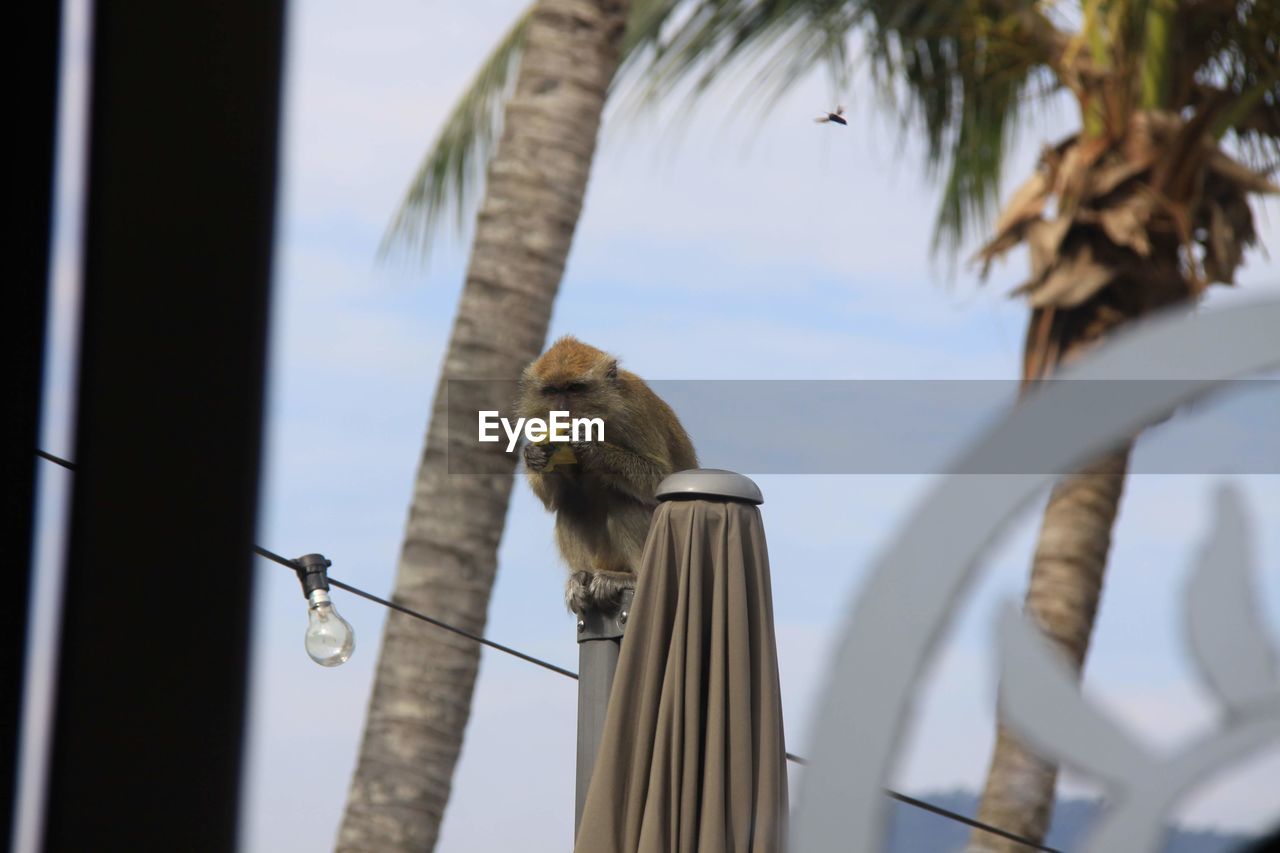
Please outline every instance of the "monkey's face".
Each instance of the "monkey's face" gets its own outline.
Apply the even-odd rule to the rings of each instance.
[[[606,417],[621,405],[617,361],[606,353],[570,338],[561,340],[525,370],[521,384],[521,414],[525,417],[547,417],[550,411],[567,411],[574,417]]]
[[[591,396],[594,383],[578,379],[561,379],[543,382],[539,390],[543,404],[548,411],[567,411],[574,415],[579,414],[582,408],[583,400]]]
[[[551,411],[567,411],[571,417],[605,417],[617,408],[618,391],[616,377],[580,375],[576,376],[552,376],[527,384],[523,400],[523,416],[547,417]]]

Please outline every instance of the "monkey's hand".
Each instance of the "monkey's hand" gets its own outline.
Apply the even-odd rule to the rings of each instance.
[[[589,461],[597,458],[600,445],[598,442],[582,441],[572,441],[566,444],[577,460]]]
[[[551,455],[551,448],[549,444],[540,444],[526,443],[523,450],[523,455],[526,467],[531,470],[540,472],[546,468]]]
[[[603,477],[614,489],[629,495],[644,505],[657,505],[654,496],[658,486],[672,471],[649,458],[624,447],[605,442],[571,442],[569,446],[583,467]]]

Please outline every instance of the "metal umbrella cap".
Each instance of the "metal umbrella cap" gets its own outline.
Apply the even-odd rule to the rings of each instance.
[[[738,501],[759,505],[764,503],[762,492],[754,481],[740,473],[719,469],[692,469],[671,474],[657,487],[656,498],[661,501],[697,497]]]

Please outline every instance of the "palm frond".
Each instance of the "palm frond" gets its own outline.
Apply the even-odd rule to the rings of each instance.
[[[745,88],[762,110],[815,68],[824,67],[839,81],[849,74],[851,38],[858,35],[885,102],[901,116],[903,127],[922,130],[928,173],[943,178],[933,246],[952,255],[977,225],[985,225],[995,210],[1003,162],[1024,105],[1065,84],[1083,98],[1073,59],[1083,46],[1096,72],[1133,76],[1133,90],[1176,111],[1208,98],[1232,104],[1213,131],[1227,135],[1250,164],[1263,170],[1280,167],[1280,36],[1280,4],[1266,0],[1192,0],[1172,6],[1172,0],[1135,0],[1085,4],[1096,13],[1091,43],[1069,38],[1049,17],[1054,9],[1042,0],[634,0],[622,49],[620,82],[626,80],[637,103],[653,104],[685,85],[694,100],[706,93],[711,83],[750,63],[756,74]],[[499,43],[460,100],[427,153],[385,237],[383,248],[403,241],[424,250],[447,212],[464,225],[501,129],[502,102],[512,83],[531,14],[527,10]],[[1120,121],[1136,103],[1112,105]],[[1126,99],[1129,84],[1114,88]]]
[[[502,107],[511,87],[524,44],[532,9],[524,12],[489,55],[449,115],[442,129],[427,151],[382,240],[379,254],[384,255],[396,244],[408,244],[425,256],[438,226],[451,210],[458,229],[464,227],[483,179],[484,171],[501,132]]]
[[[523,49],[533,6],[525,10],[492,51],[450,113],[442,129],[428,149],[383,238],[379,253],[384,256],[396,245],[404,244],[415,248],[425,257],[437,230],[448,213],[452,212],[455,225],[460,231],[473,213],[474,202],[483,186],[485,169],[502,131],[503,104],[510,93]],[[656,42],[668,18],[679,5],[679,0],[633,0],[621,51],[622,60]]]
[[[632,0],[627,26],[621,47],[621,57],[623,61],[639,52],[644,48],[657,44],[671,16],[681,4],[681,0]]]
[[[682,5],[683,19],[675,22],[668,14],[665,28],[651,28],[639,36],[638,46],[650,49],[630,56],[631,63],[643,66],[642,100],[651,104],[670,95],[678,85],[692,79],[692,97],[702,96],[713,81],[722,77],[732,68],[759,61],[761,70],[754,83],[767,83],[770,91],[764,93],[765,100],[777,96],[801,75],[824,61],[835,70],[846,61],[845,43],[859,13],[855,5],[838,0],[696,0]]]
[[[813,69],[824,66],[839,79],[848,73],[850,37],[856,32],[864,33],[873,76],[909,123],[923,126],[927,163],[932,173],[947,175],[935,230],[935,248],[956,249],[971,226],[988,218],[995,208],[1001,167],[1021,101],[1027,94],[1037,68],[1053,61],[1039,41],[1027,37],[1028,20],[1052,30],[1032,0],[709,0],[689,4],[687,17],[664,34],[648,33],[651,50],[633,59],[645,65],[644,97],[652,103],[670,94],[679,83],[692,79],[695,99],[732,68],[750,62],[760,69],[751,88],[765,100],[776,98]]]
[[[1227,136],[1248,164],[1258,170],[1271,171],[1280,168],[1280,5],[1266,0],[1243,0],[1235,5],[1197,3],[1182,11],[1184,51],[1189,54],[1186,104],[1196,106],[1205,101],[1220,101],[1227,104],[1213,127],[1215,137]]]

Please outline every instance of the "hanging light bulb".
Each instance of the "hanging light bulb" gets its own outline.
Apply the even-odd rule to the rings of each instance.
[[[311,659],[322,666],[331,667],[340,665],[350,658],[354,650],[354,633],[352,628],[334,607],[328,593],[327,569],[332,563],[320,554],[309,554],[295,560],[298,565],[297,573],[308,601],[308,625],[305,635],[305,648]]]

